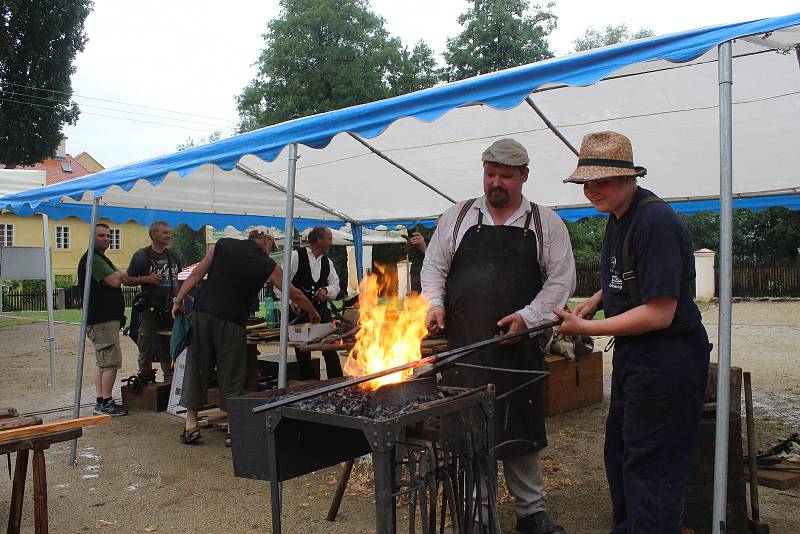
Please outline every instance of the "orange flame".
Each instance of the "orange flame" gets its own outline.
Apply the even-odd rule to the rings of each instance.
[[[351,377],[363,376],[396,366],[421,359],[421,341],[427,334],[425,319],[429,304],[416,293],[405,297],[401,310],[397,298],[379,300],[379,294],[386,292],[386,285],[379,282],[379,276],[370,275],[363,279],[360,286],[359,305],[360,311],[359,324],[360,328],[356,335],[356,343],[350,352],[344,367],[344,373]],[[361,384],[363,390],[370,391],[386,384],[404,381],[412,374],[413,370],[409,369]]]

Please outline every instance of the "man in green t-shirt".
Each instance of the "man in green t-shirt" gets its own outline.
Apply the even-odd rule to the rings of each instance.
[[[114,265],[104,254],[110,243],[110,229],[105,223],[99,223],[95,226],[91,281],[87,319],[87,336],[92,342],[96,356],[95,384],[97,397],[93,413],[115,416],[127,415],[127,409],[114,402],[112,392],[117,372],[121,365],[122,354],[119,339],[119,332],[125,318],[124,312],[125,308],[121,285],[129,280],[127,275],[117,269]],[[82,291],[85,280],[87,257],[86,252],[80,260],[78,267],[78,278]]]

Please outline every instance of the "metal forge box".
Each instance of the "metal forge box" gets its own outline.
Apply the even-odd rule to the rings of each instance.
[[[263,392],[230,399],[229,414],[234,472],[239,477],[270,481],[271,491],[273,533],[280,534],[280,482],[372,453],[375,480],[376,532],[380,534],[396,533],[396,496],[410,493],[409,528],[416,522],[417,504],[425,532],[434,532],[438,518],[444,525],[446,508],[455,532],[472,532],[473,521],[487,521],[478,517],[482,491],[488,493],[490,516],[486,526],[489,532],[497,532],[495,497],[496,464],[492,445],[494,441],[494,386],[466,389],[435,387],[441,398],[428,402],[411,402],[399,414],[381,418],[326,413],[289,405],[256,414],[251,410],[272,399],[316,388],[318,383]],[[397,479],[397,467],[402,464],[409,473],[402,482]],[[416,380],[393,385],[400,391]]]

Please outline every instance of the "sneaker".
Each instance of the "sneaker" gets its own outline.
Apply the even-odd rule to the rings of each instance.
[[[106,404],[101,405],[99,409],[99,414],[104,414],[112,416],[124,416],[128,414],[128,410],[124,406],[117,404],[112,400]]]
[[[541,511],[517,520],[516,527],[517,531],[521,534],[564,534],[564,528],[554,523],[552,519],[546,511]]]
[[[93,414],[98,415],[102,414],[102,406],[103,406],[101,402],[96,402],[93,409]]]

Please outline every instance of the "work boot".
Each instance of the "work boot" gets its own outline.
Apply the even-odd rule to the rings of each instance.
[[[546,511],[541,511],[517,520],[516,529],[521,534],[564,534],[564,529],[560,525],[556,525]]]

